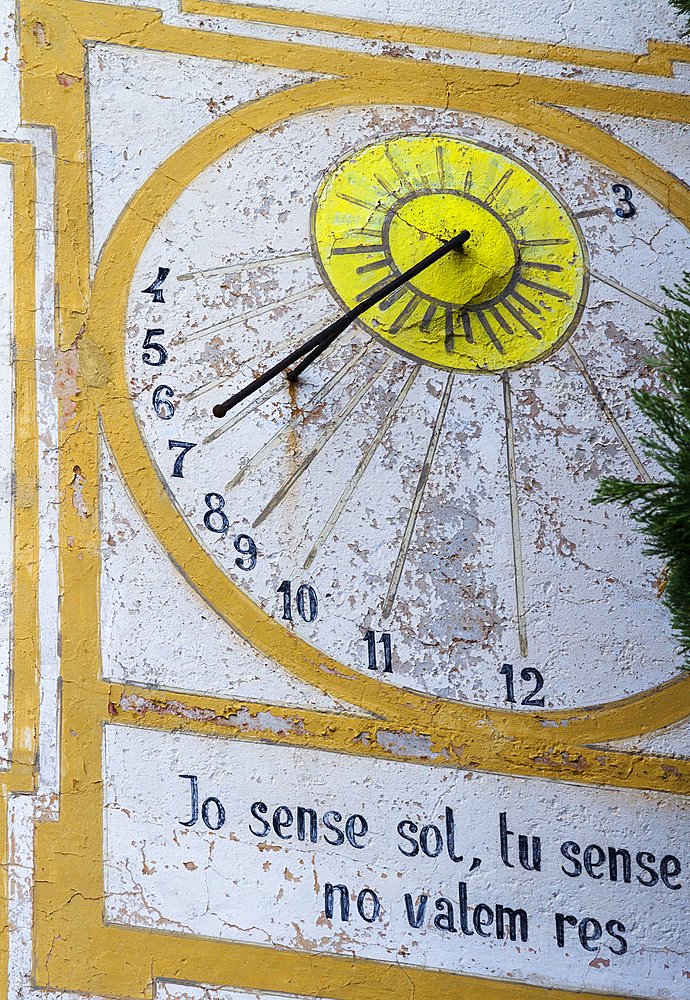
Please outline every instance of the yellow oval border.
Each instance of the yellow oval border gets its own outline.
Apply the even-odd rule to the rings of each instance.
[[[533,715],[435,699],[377,681],[323,654],[264,613],[220,569],[191,533],[156,473],[129,401],[124,372],[124,327],[130,283],[137,262],[157,224],[191,181],[205,168],[240,141],[295,114],[348,105],[401,104],[448,108],[497,118],[543,134],[613,168],[659,202],[686,225],[690,225],[690,192],[675,178],[611,136],[559,109],[519,100],[497,85],[448,101],[448,92],[419,67],[406,83],[404,103],[399,100],[399,81],[384,75],[371,81],[331,80],[314,82],[255,101],[210,124],[169,157],[136,193],[121,214],[103,250],[92,288],[91,306],[83,340],[83,374],[95,392],[105,434],[133,499],[170,557],[200,596],[240,635],[260,651],[318,689],[395,724],[429,727],[459,733],[480,726],[506,739],[543,743],[555,729],[561,734],[554,742],[589,743],[620,739],[660,729],[690,714],[690,676],[683,676],[628,699],[571,711],[548,711]]]

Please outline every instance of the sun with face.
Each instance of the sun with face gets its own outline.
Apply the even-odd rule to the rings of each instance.
[[[330,171],[318,188],[312,211],[312,240],[316,261],[331,292],[344,307],[351,309],[464,229],[471,235],[461,252],[449,254],[367,312],[359,321],[396,350],[426,363],[453,370],[494,372],[526,365],[552,353],[576,326],[587,291],[586,257],[579,227],[555,192],[522,163],[488,146],[440,135],[407,135],[372,144],[345,158]]]

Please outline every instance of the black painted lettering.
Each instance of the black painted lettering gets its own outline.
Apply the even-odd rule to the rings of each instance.
[[[413,837],[407,835],[404,828],[409,828],[410,834],[416,834],[418,830],[417,824],[409,820],[404,820],[399,823],[397,827],[398,834],[407,842],[411,845],[412,850],[405,850],[403,846],[399,844],[398,847],[399,851],[408,857],[415,857],[419,852],[419,845]]]
[[[366,922],[371,923],[375,922],[379,917],[381,910],[381,903],[375,891],[369,888],[364,888],[359,892],[356,905],[359,914]],[[371,913],[367,912],[368,907],[365,905],[368,898],[371,902]]]
[[[672,890],[677,890],[681,888],[681,883],[673,884],[668,880],[678,875],[681,870],[681,865],[679,860],[673,855],[667,855],[661,859],[660,868],[660,873],[661,879],[665,886]]]
[[[578,927],[578,933],[581,945],[586,950],[592,952],[598,950],[595,945],[590,946],[590,942],[598,941],[602,935],[602,927],[598,920],[592,917],[586,917],[581,920]],[[591,925],[592,930],[588,932],[588,925]]]
[[[528,917],[526,911],[521,908],[515,909],[498,904],[495,909],[496,931],[497,938],[503,939],[505,935],[505,922],[506,916],[508,921],[508,936],[511,941],[517,940],[517,922],[520,921],[520,937],[523,942],[528,941]]]
[[[368,824],[364,817],[359,814],[354,814],[347,819],[345,828],[348,841],[353,848],[362,849],[366,846],[362,843],[357,843],[358,839],[364,837],[368,831]],[[355,824],[359,825],[357,830]]]
[[[207,828],[214,831],[218,830],[224,825],[226,817],[225,808],[217,797],[211,796],[204,800],[201,811],[202,819]],[[215,820],[212,818],[215,814]]]
[[[487,938],[491,936],[489,932],[484,931],[483,928],[489,926],[493,923],[494,915],[492,909],[485,904],[481,903],[474,907],[473,921],[474,927],[480,936]]]
[[[499,818],[500,840],[500,851],[502,860],[505,866],[510,867],[514,866],[509,860],[508,856],[509,848],[508,838],[514,835],[513,831],[510,831],[507,826],[507,813],[501,812]]]
[[[405,893],[404,897],[407,919],[410,926],[414,928],[420,928],[423,922],[428,901],[428,897],[425,893],[420,896],[416,909],[410,893]]]
[[[446,842],[448,854],[452,862],[459,862],[463,860],[463,855],[455,855],[455,821],[453,809],[447,806],[445,809],[446,833]]]
[[[584,867],[588,875],[594,879],[599,880],[603,878],[603,873],[596,873],[594,869],[601,867],[605,860],[605,852],[597,845],[593,844],[586,847],[583,854]],[[597,858],[593,859],[596,851]]]
[[[455,933],[456,929],[454,915],[454,908],[452,902],[445,897],[440,897],[435,902],[435,907],[439,912],[434,918],[434,925],[441,930],[444,930]]]
[[[440,830],[433,824],[428,824],[423,827],[420,833],[420,845],[424,854],[428,857],[434,858],[439,856],[443,849],[443,839]],[[433,846],[429,845],[429,835],[432,834]]]
[[[459,916],[461,929],[464,934],[470,937],[475,932],[469,927],[468,920],[468,906],[467,887],[466,883],[461,881],[459,884]]]
[[[568,876],[572,878],[580,876],[582,872],[582,864],[574,855],[580,854],[580,847],[576,842],[568,841],[561,844],[561,853],[566,860],[572,863],[574,870],[570,871],[563,865],[561,866],[564,873]]]
[[[625,884],[631,882],[631,856],[627,850],[608,847],[609,874],[611,881],[618,881],[619,872],[618,863],[619,857],[622,862],[622,879]]]
[[[263,830],[257,832],[250,824],[249,829],[252,834],[257,837],[265,837],[268,833],[270,829],[269,823],[258,814],[260,813],[265,815],[269,809],[263,801],[257,801],[251,805],[250,810],[251,813],[254,818],[263,825]]]
[[[555,913],[556,935],[556,939],[558,947],[565,947],[565,923],[577,928],[578,922],[576,916],[559,913]]]
[[[190,780],[191,784],[191,796],[190,819],[186,821],[180,821],[183,826],[190,827],[197,822],[199,814],[198,803],[199,803],[198,784],[198,776],[189,774],[180,774],[179,777]]]
[[[293,812],[286,806],[279,806],[274,810],[273,817],[273,828],[276,834],[282,839],[291,839],[293,834],[285,834],[281,831],[290,827],[293,822]]]
[[[655,854],[643,851],[636,854],[636,863],[649,877],[648,879],[638,874],[637,879],[642,885],[648,887],[656,885],[659,880],[659,876],[656,870],[649,866],[655,863]]]
[[[338,891],[340,899],[340,919],[343,921],[349,921],[350,915],[350,901],[348,888],[343,884],[333,885],[327,882],[324,887],[324,905],[325,915],[327,919],[332,919],[334,911],[334,897],[335,891]]]
[[[333,810],[328,810],[323,817],[323,824],[329,831],[335,834],[335,840],[324,834],[324,839],[330,846],[339,846],[343,844],[345,838],[343,832],[335,824],[342,822],[342,816],[340,812]]]
[[[617,949],[608,944],[610,951],[616,955],[622,955],[626,953],[628,948],[626,939],[621,935],[627,929],[620,921],[611,919],[606,924],[606,929],[609,935],[618,942],[620,947]]]
[[[532,845],[532,858],[530,864],[529,853],[529,838],[521,833],[518,837],[518,846],[519,860],[522,867],[528,871],[541,871],[541,842],[538,836],[531,837]]]
[[[318,838],[318,828],[317,815],[314,809],[298,806],[296,811],[297,815],[297,838],[301,841],[305,841],[305,816],[309,814],[309,838],[312,843],[316,843]]]

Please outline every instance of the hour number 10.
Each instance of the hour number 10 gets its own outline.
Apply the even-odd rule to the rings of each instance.
[[[301,584],[297,590],[295,602],[298,614],[304,622],[311,623],[316,619],[318,614],[318,600],[316,592],[312,585]],[[283,620],[292,621],[292,586],[291,581],[285,579],[277,590],[283,597]]]

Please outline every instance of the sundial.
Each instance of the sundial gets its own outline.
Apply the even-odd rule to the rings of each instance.
[[[0,230],[12,260],[0,274],[7,463],[0,470],[8,550],[1,581],[9,667],[2,677],[6,867],[0,977],[7,996],[188,1000],[431,998],[674,1000],[687,996],[687,723],[690,683],[663,598],[666,567],[649,555],[626,510],[591,502],[603,477],[653,482],[663,474],[640,442],[650,429],[635,400],[639,391],[664,392],[655,331],[690,252],[687,53],[679,18],[660,0],[631,8],[579,0],[567,10],[455,5],[269,0],[262,6],[195,0],[159,9],[71,0],[53,6],[31,0],[8,31],[8,95],[0,159]]]

